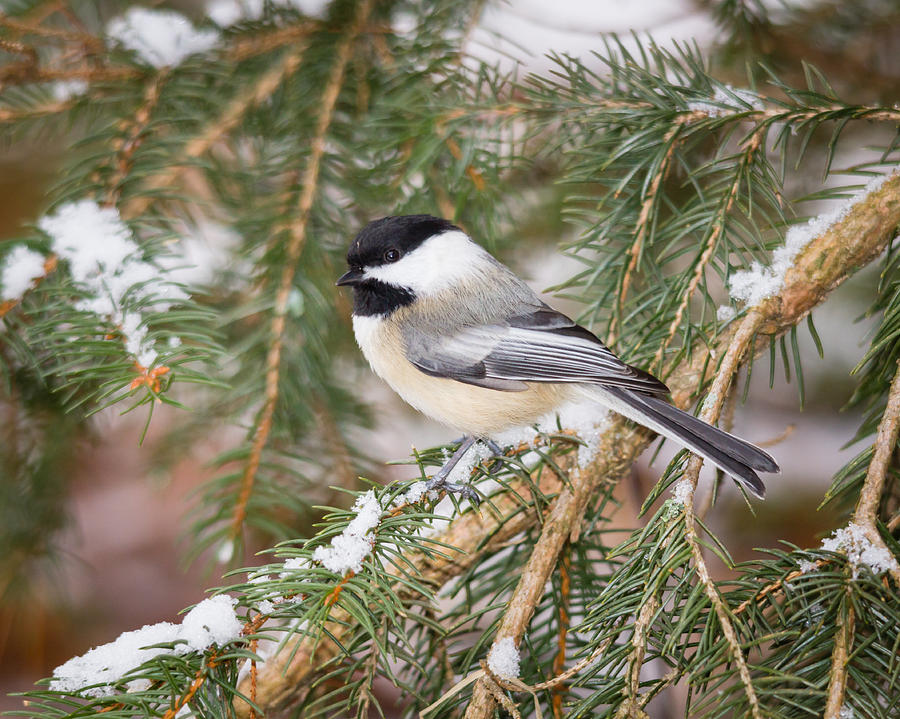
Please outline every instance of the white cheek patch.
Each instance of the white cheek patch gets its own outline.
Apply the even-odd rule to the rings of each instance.
[[[434,294],[482,272],[484,262],[490,257],[486,251],[471,240],[462,231],[449,231],[431,237],[414,250],[396,262],[366,269],[364,277],[378,280],[394,286],[408,288],[420,296]]]

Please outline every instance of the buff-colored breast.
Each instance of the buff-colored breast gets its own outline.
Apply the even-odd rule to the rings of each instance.
[[[383,379],[409,404],[424,414],[460,432],[477,436],[488,437],[511,427],[530,425],[570,397],[573,389],[569,385],[545,383],[529,383],[527,391],[507,392],[480,387],[425,374],[406,359],[400,332],[396,324],[372,317],[354,317],[353,322],[357,342],[373,370]]]

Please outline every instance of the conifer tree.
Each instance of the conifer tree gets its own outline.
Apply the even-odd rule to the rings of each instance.
[[[398,687],[403,716],[646,717],[651,700],[679,689],[683,714],[692,717],[888,717],[900,714],[900,492],[897,446],[900,423],[900,265],[892,244],[900,225],[897,80],[890,72],[859,78],[859,65],[831,47],[900,26],[890,2],[852,15],[829,3],[770,13],[762,2],[709,2],[725,42],[710,53],[635,37],[598,42],[595,63],[559,55],[550,73],[520,77],[480,63],[465,50],[486,3],[479,0],[332,0],[316,15],[291,0],[212,0],[189,18],[169,9],[83,1],[7,0],[0,15],[0,130],[7,142],[65,131],[75,140],[39,215],[0,249],[0,399],[4,591],[29,572],[67,520],[62,498],[72,446],[101,408],[139,412],[150,423],[160,402],[176,408],[173,455],[217,425],[239,429],[186,523],[193,557],[211,549],[229,574],[178,623],[147,626],[68,662],[26,697],[17,717],[391,716],[397,707],[380,706],[372,685],[385,680]],[[861,451],[835,474],[824,501],[843,517],[820,547],[783,546],[739,565],[703,521],[717,510],[718,491],[695,499],[702,460],[683,451],[665,468],[628,532],[609,528],[614,489],[654,437],[620,417],[560,417],[502,438],[506,454],[495,462],[479,456],[462,469],[484,500],[479,508],[423,490],[447,448],[414,452],[410,481],[377,483],[379,456],[367,456],[355,438],[375,420],[344,374],[363,370],[349,330],[346,298],[334,287],[350,237],[370,218],[417,212],[446,216],[504,258],[547,229],[548,215],[581,268],[556,290],[582,304],[581,319],[624,358],[666,380],[674,403],[726,428],[752,371],[786,372],[805,400],[800,341],[823,347],[811,318],[833,289],[871,265],[878,275],[868,295],[876,327],[853,372]],[[235,567],[250,533],[272,547],[258,567]],[[834,159],[862,144],[877,145],[873,160],[847,167]],[[198,236],[216,248],[197,261]],[[299,529],[310,516],[319,523],[307,537]]]

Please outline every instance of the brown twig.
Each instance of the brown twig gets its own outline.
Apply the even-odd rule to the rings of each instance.
[[[121,67],[95,67],[83,66],[69,69],[57,68],[45,68],[35,67],[26,75],[1,78],[5,85],[46,82],[61,80],[83,80],[89,82],[116,82],[136,78],[141,76],[145,73],[136,69]]]
[[[703,553],[696,525],[696,517],[693,506],[693,497],[703,460],[702,456],[694,455],[689,462],[682,481],[691,483],[684,506],[685,526],[685,538],[690,548],[697,575],[714,610],[736,666],[750,707],[750,715],[755,719],[761,719],[760,706],[739,639],[735,630],[727,603],[710,575]],[[740,324],[719,367],[704,405],[701,417],[711,425],[717,421],[729,393],[729,386],[741,364],[750,353],[755,336],[764,319],[760,309],[752,308]]]
[[[306,41],[312,33],[319,29],[321,23],[313,21],[304,21],[291,25],[278,28],[270,32],[259,34],[237,39],[227,52],[228,59],[239,62],[299,41]]]
[[[115,156],[113,160],[113,174],[107,182],[107,195],[105,204],[112,207],[116,206],[121,195],[122,183],[127,179],[133,163],[134,155],[141,144],[152,113],[158,103],[163,85],[169,75],[168,68],[163,68],[146,86],[142,103],[132,119],[124,121],[119,126],[123,136],[114,144]]]
[[[727,432],[732,430],[738,395],[736,382],[730,385],[728,392],[728,398],[721,416],[719,420],[719,427]],[[699,506],[696,511],[697,516],[702,520],[711,508],[721,483],[722,472],[718,470],[712,484],[701,500]]]
[[[558,626],[557,651],[553,664],[554,675],[559,675],[564,671],[566,659],[566,648],[570,617],[569,616],[569,603],[571,588],[570,570],[571,564],[571,545],[567,542],[561,555],[559,564],[560,584],[560,600],[558,610]],[[551,702],[554,719],[563,719],[562,705],[566,689],[565,685],[561,683],[553,688]]]
[[[758,352],[768,347],[769,335],[778,335],[797,323],[847,277],[879,256],[892,238],[900,221],[900,175],[887,178],[880,188],[853,206],[844,218],[810,243],[787,273],[782,291],[758,307],[763,320],[751,351]],[[490,554],[513,536],[534,526],[540,520],[536,513],[523,511],[515,491],[527,491],[525,482],[510,482],[510,490],[491,499],[500,516],[468,512],[454,519],[443,533],[433,538],[460,551],[448,556],[413,554],[406,556],[420,574],[420,580],[438,587]],[[259,703],[265,709],[283,707],[302,694],[316,668],[338,650],[334,643],[347,634],[346,616],[336,609],[329,624],[332,640],[319,644],[316,664],[311,662],[314,641],[309,640],[288,644],[265,664],[260,672]],[[620,476],[649,442],[649,435],[615,418],[602,436],[600,450],[588,473],[608,477]],[[702,383],[711,354],[722,357],[733,342],[738,327],[734,325],[725,329],[711,346],[698,346],[668,377],[674,403],[681,407],[687,406]],[[561,483],[555,472],[547,471],[537,478],[540,491],[547,495],[559,490]]]
[[[571,478],[571,484],[563,488],[554,502],[540,534],[509,601],[496,633],[497,637],[512,637],[518,647],[534,611],[544,592],[545,585],[556,564],[561,550],[571,533],[573,527],[580,522],[588,498],[601,484],[614,482],[630,467],[631,457],[618,464],[618,471],[594,472],[590,467],[577,470]],[[494,699],[486,682],[483,678],[475,684],[472,699],[465,713],[466,719],[486,719],[493,714]]]
[[[547,689],[552,689],[568,681],[573,677],[577,675],[600,658],[605,653],[616,638],[616,634],[610,634],[592,653],[584,658],[568,669],[546,681],[534,685],[530,688],[535,691],[539,691]]]
[[[664,354],[680,326],[685,312],[704,275],[705,270],[724,231],[727,217],[736,200],[745,171],[752,161],[765,136],[764,125],[755,130],[746,142],[739,166],[727,196],[723,198],[717,215],[713,222],[703,250],[696,265],[692,276],[664,339],[654,356],[651,366],[662,368]]]
[[[640,694],[640,673],[643,666],[646,651],[647,637],[647,632],[660,605],[658,598],[654,593],[643,605],[635,620],[632,631],[632,650],[629,657],[628,674],[625,702],[618,708],[617,717],[640,717],[644,707],[650,696]]]
[[[257,662],[255,658],[251,658],[249,675],[250,687],[249,697],[251,704],[249,708],[249,715],[250,719],[257,719],[257,715],[253,706],[256,701],[258,670]],[[253,637],[250,642],[249,647],[250,651],[255,655],[258,648],[258,637]]]
[[[804,574],[803,570],[796,570],[789,573],[782,578],[765,586],[752,596],[745,600],[734,610],[733,615],[737,615],[744,612],[753,604],[760,601],[770,594],[781,590],[782,587],[794,579]],[[817,568],[827,564],[827,560],[818,560],[814,563]]]
[[[130,216],[141,215],[153,202],[156,191],[172,186],[186,170],[192,162],[206,153],[219,141],[237,126],[246,113],[266,100],[285,80],[297,70],[301,63],[304,47],[298,47],[285,55],[279,63],[265,73],[254,86],[241,93],[228,104],[223,113],[186,144],[177,163],[150,177],[145,181],[142,193],[127,204],[123,212]]]
[[[8,53],[22,55],[24,59],[25,66],[30,67],[35,67],[38,62],[38,56],[37,52],[33,47],[21,42],[0,37],[0,49]],[[8,71],[9,67],[3,69],[4,73]]]
[[[522,716],[514,702],[502,692],[504,681],[493,673],[487,665],[482,659],[481,664],[482,675],[478,682],[493,701],[500,705],[503,709],[515,719],[522,719]]]
[[[373,641],[369,650],[369,655],[366,659],[365,666],[365,687],[363,691],[363,695],[357,716],[364,717],[368,717],[372,699],[372,689],[374,680],[378,665],[378,660],[380,655],[379,646],[379,640],[383,640],[385,634],[387,629],[386,620],[382,620],[381,624],[377,632],[377,638]]]
[[[282,351],[289,295],[300,254],[305,243],[310,214],[317,192],[321,161],[325,152],[327,132],[331,124],[346,69],[352,54],[354,42],[371,11],[373,0],[362,0],[358,6],[355,20],[338,45],[330,76],[323,92],[321,108],[311,146],[311,151],[303,177],[302,188],[297,210],[297,218],[287,244],[285,262],[275,299],[270,343],[266,361],[264,403],[257,420],[255,433],[241,482],[241,490],[233,512],[230,533],[231,539],[236,539],[241,530],[257,474],[263,451],[267,443],[278,398]]]
[[[874,526],[883,492],[886,478],[896,446],[900,427],[900,367],[898,367],[891,384],[885,409],[878,427],[873,456],[869,464],[867,473],[854,514],[854,521],[859,524],[870,524]]]
[[[333,33],[337,30],[318,20],[303,20],[295,24],[277,28],[269,32],[236,39],[235,43],[227,50],[227,58],[234,61],[240,61],[261,55],[297,41],[307,39],[314,33]],[[364,23],[356,36],[366,35],[376,37],[392,34],[394,30],[390,25],[382,23]]]
[[[900,432],[900,368],[895,373],[889,390],[887,403],[878,427],[873,453],[854,513],[853,521],[863,530],[869,542],[886,554],[892,554],[877,529],[878,510],[884,490],[885,482]],[[895,562],[893,567],[888,570],[896,583],[900,587],[900,566]]]
[[[31,23],[0,13],[0,28],[4,28],[18,35],[31,35],[81,43],[88,43],[97,48],[102,47],[102,43],[99,38],[89,33],[45,26],[38,23]]]
[[[568,669],[546,681],[533,685],[529,685],[518,679],[507,679],[501,678],[492,673],[484,661],[480,662],[481,668],[456,684],[434,703],[420,713],[423,717],[448,698],[454,695],[471,683],[483,677],[488,678],[488,690],[494,698],[499,703],[511,713],[519,710],[513,705],[508,705],[509,698],[497,696],[496,688],[501,688],[513,691],[524,691],[529,693],[535,698],[535,714],[540,717],[540,708],[537,699],[537,691],[553,690],[564,685],[570,679],[578,674],[597,660],[605,653],[616,638],[616,634],[610,634],[593,652]]]
[[[787,425],[781,433],[770,439],[758,441],[756,443],[758,447],[765,448],[774,447],[783,442],[793,434],[797,426],[794,422]]]
[[[836,632],[834,642],[826,704],[822,719],[840,719],[846,688],[848,669],[855,628],[855,618],[852,603],[848,601],[843,606],[844,611],[838,610]]]
[[[894,532],[900,524],[900,510],[887,522],[886,526],[889,532]]]
[[[212,652],[197,672],[194,679],[187,690],[163,716],[162,719],[173,719],[183,707],[189,703],[203,684],[208,676],[208,670],[214,668],[217,663],[217,652]]]
[[[622,282],[617,301],[617,311],[614,313],[609,332],[609,344],[614,346],[617,332],[617,325],[623,310],[633,275],[635,271],[643,249],[643,245],[651,226],[652,212],[657,206],[657,198],[660,186],[668,172],[672,155],[677,144],[676,137],[682,127],[682,123],[674,123],[663,139],[662,144],[667,148],[662,160],[654,175],[642,204],[638,219],[635,227],[635,239],[628,251],[629,261]]]
[[[873,453],[853,516],[853,521],[865,533],[867,540],[890,556],[890,551],[877,529],[878,508],[881,501],[886,477],[896,445],[900,426],[900,371],[895,371],[888,395],[888,400],[878,428]],[[848,599],[838,611],[837,626],[832,654],[827,699],[824,715],[824,719],[839,719],[845,696],[849,664],[852,653],[855,622],[853,606],[849,599],[850,590],[848,585]],[[896,583],[900,586],[900,568],[895,561],[893,567],[888,570]]]
[[[750,707],[750,715],[755,719],[761,719],[762,715],[758,699],[743,652],[742,646],[735,630],[727,604],[711,577],[703,555],[696,528],[694,509],[686,501],[685,510],[686,539],[690,547],[697,575],[716,614],[723,634],[728,644],[732,659],[738,668],[738,673]],[[698,466],[702,463],[701,459],[692,463]]]
[[[0,123],[6,123],[37,118],[62,112],[71,108],[75,103],[71,100],[30,107],[23,110],[13,110],[5,108],[0,108]]]

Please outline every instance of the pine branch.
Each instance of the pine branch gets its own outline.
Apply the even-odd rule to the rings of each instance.
[[[686,310],[703,277],[708,264],[725,229],[727,219],[737,198],[743,180],[758,151],[765,136],[764,130],[756,129],[741,147],[741,159],[734,171],[733,181],[729,189],[720,200],[718,209],[709,226],[708,235],[704,241],[704,248],[695,266],[693,274],[679,304],[663,341],[656,352],[650,366],[662,369],[665,352],[680,327]]]
[[[560,583],[560,604],[558,610],[558,628],[557,651],[553,663],[553,671],[555,676],[561,674],[565,670],[567,638],[570,623],[569,608],[569,603],[571,591],[571,578],[570,574],[571,560],[571,539],[564,548],[559,565]],[[563,684],[554,687],[552,694],[552,707],[554,719],[562,719],[563,713],[563,704],[566,688]]]
[[[873,547],[891,557],[890,551],[876,526],[879,505],[883,494],[885,480],[895,450],[900,429],[900,371],[895,371],[874,445],[874,450],[853,516],[853,523],[860,528]],[[825,719],[841,719],[853,647],[855,616],[849,584],[837,613],[837,627],[832,654],[826,705],[824,715]],[[900,569],[895,562],[892,568],[888,569],[896,584],[900,587]]]
[[[127,203],[123,209],[123,215],[134,217],[144,214],[154,201],[157,191],[173,186],[194,161],[206,154],[218,142],[235,129],[248,111],[264,103],[300,66],[305,46],[301,45],[293,49],[284,56],[280,62],[260,77],[255,85],[232,100],[219,117],[205,127],[201,133],[187,142],[176,163],[171,164],[158,174],[152,175],[143,181],[142,192]]]
[[[84,66],[73,68],[49,68],[33,67],[29,65],[18,69],[14,67],[7,73],[0,77],[0,90],[8,86],[47,82],[73,80],[81,80],[91,83],[109,83],[122,82],[139,78],[145,75],[144,71],[126,67],[98,67]]]
[[[252,445],[242,478],[240,494],[233,511],[230,534],[232,540],[238,536],[241,530],[262,454],[267,442],[278,397],[282,346],[290,291],[298,260],[306,239],[310,213],[317,194],[321,163],[326,147],[326,138],[340,92],[346,68],[350,60],[354,43],[372,9],[373,0],[362,0],[356,9],[354,21],[336,49],[335,60],[329,80],[323,91],[321,108],[312,142],[312,148],[302,180],[302,190],[286,253],[286,260],[278,286],[273,314],[270,344],[266,362],[265,397],[263,407],[258,416]]]
[[[855,620],[853,606],[850,600],[849,586],[838,610],[836,624],[836,632],[831,660],[831,665],[826,707],[823,715],[823,719],[841,719],[842,711],[847,684],[848,672],[853,641]]]
[[[659,208],[659,188],[669,170],[673,153],[677,145],[678,134],[683,124],[675,122],[663,138],[663,145],[667,146],[662,161],[654,172],[642,204],[635,228],[635,239],[628,251],[629,262],[622,279],[618,297],[617,310],[613,317],[608,335],[610,345],[614,347],[617,326],[620,322],[631,281],[640,260],[645,239],[652,230]]]
[[[655,594],[644,602],[632,628],[632,650],[629,657],[627,691],[624,704],[622,704],[618,713],[622,717],[635,717],[639,719],[643,719],[643,708],[652,695],[648,694],[640,695],[640,674],[643,666],[647,645],[648,633],[656,613],[660,608],[659,597]]]
[[[163,85],[169,77],[169,68],[162,68],[146,85],[142,103],[132,119],[121,122],[119,127],[122,137],[117,140],[113,148],[115,152],[112,162],[113,173],[106,183],[107,193],[105,200],[106,206],[117,206],[121,197],[122,185],[129,176],[133,166],[134,156],[142,141],[142,135],[146,132],[153,112],[159,101]]]
[[[540,537],[536,543],[503,615],[496,633],[496,640],[511,637],[518,648],[537,605],[543,595],[545,586],[556,565],[561,551],[576,525],[580,524],[587,501],[594,493],[601,483],[618,481],[619,476],[594,471],[592,467],[574,473],[570,478],[571,484],[563,489],[555,501],[548,517],[544,522]],[[482,678],[475,685],[472,699],[467,708],[465,719],[485,719],[493,714],[495,695],[490,691],[488,679]]]
[[[732,621],[730,608],[711,577],[700,544],[693,507],[693,488],[685,503],[685,537],[691,549],[695,569],[706,594],[714,609],[724,636],[729,646],[732,659],[738,668],[739,675],[750,707],[751,715],[754,719],[761,719],[762,715],[758,699],[744,655],[744,651]],[[695,456],[690,461],[686,475],[691,483],[692,487],[696,485],[696,477],[703,459]]]
[[[26,22],[21,19],[11,17],[4,13],[0,13],[0,28],[4,28],[18,35],[32,35],[42,37],[53,38],[69,42],[87,44],[99,49],[103,44],[92,34],[79,30],[70,30],[42,25],[38,22]]]
[[[244,38],[238,38],[228,52],[229,58],[235,61],[241,61],[270,52],[286,45],[291,45],[299,41],[308,39],[309,35],[320,27],[320,22],[298,22],[285,27],[280,27],[270,32],[263,34],[257,34]]]
[[[893,237],[900,220],[900,175],[892,175],[877,190],[854,205],[845,217],[810,242],[787,273],[783,290],[757,307],[761,320],[747,357],[768,348],[769,338],[786,332],[806,315],[849,276],[878,257]],[[521,503],[515,498],[514,491],[523,489],[522,483],[512,482],[509,490],[493,501],[500,517],[467,513],[455,519],[435,540],[461,551],[451,557],[411,555],[407,558],[419,571],[422,580],[439,586],[487,556],[513,535],[537,524],[538,516],[518,511]],[[259,679],[259,703],[264,709],[282,706],[293,693],[308,685],[315,670],[312,657],[322,664],[339,649],[334,645],[349,631],[340,612],[333,612],[327,628],[329,639],[315,647],[311,640],[302,640],[299,645],[290,643],[262,666]],[[707,367],[718,358],[726,356],[739,329],[733,324],[721,332],[713,344],[699,346],[674,369],[667,379],[674,403],[681,407],[689,406],[698,389],[704,384]],[[614,419],[604,433],[594,463],[583,473],[611,479],[620,476],[649,443],[649,436],[620,419]],[[554,471],[545,470],[536,481],[544,494],[551,494],[562,486]],[[530,611],[524,604],[515,609],[520,618]],[[593,481],[582,477],[581,483]],[[543,544],[551,544],[551,536]]]
[[[887,404],[882,416],[874,446],[874,452],[854,514],[854,522],[866,528],[871,540],[878,546],[886,548],[876,527],[879,503],[883,494],[885,482],[900,431],[900,369],[895,374],[890,387]],[[900,572],[894,571],[894,577],[900,587]]]
[[[73,107],[75,102],[71,100],[50,103],[48,104],[31,106],[23,110],[16,110],[0,108],[0,123],[13,123],[41,118],[49,115],[53,115],[65,112]]]
[[[218,661],[218,655],[216,651],[211,652],[202,665],[197,671],[194,678],[183,695],[177,699],[172,707],[163,715],[163,719],[174,719],[181,711],[183,707],[187,706],[206,681],[209,675],[209,670],[215,667]]]

